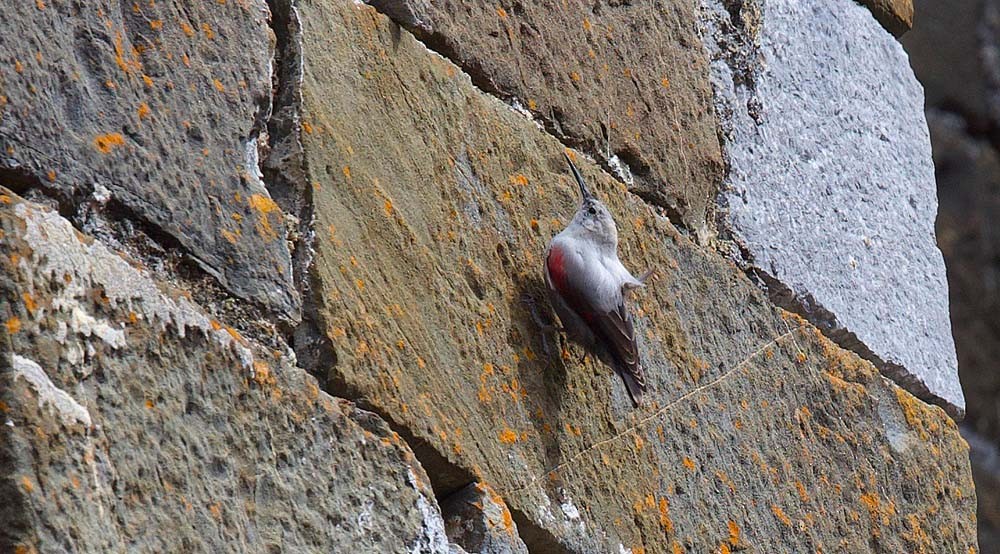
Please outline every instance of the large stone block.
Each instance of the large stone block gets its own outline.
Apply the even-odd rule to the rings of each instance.
[[[273,36],[268,25],[269,12],[263,0],[220,2],[116,2],[105,0],[84,3],[39,1],[13,3],[5,8],[3,30],[0,34],[0,169],[6,177],[29,175],[32,186],[49,188],[77,210],[92,192],[109,197],[133,224],[148,223],[176,240],[200,266],[236,294],[296,318],[298,299],[292,286],[284,217],[261,181],[257,159],[262,127],[270,109]]]
[[[937,207],[933,168],[921,89],[899,44],[881,28],[864,8],[849,0],[826,0],[749,2],[733,14],[720,2],[706,1],[707,44],[713,56],[713,73],[729,171],[721,196],[720,221],[751,262],[763,274],[776,302],[802,313],[842,345],[861,353],[908,390],[959,415],[965,409],[948,314],[948,294],[943,259],[935,244],[934,223]]]
[[[303,62],[301,138],[315,199],[316,255],[312,278],[319,326],[333,345],[328,382],[353,393],[412,435],[438,494],[447,494],[473,481],[486,483],[503,496],[528,547],[541,551],[656,552],[754,549],[764,551],[967,551],[975,545],[974,497],[965,445],[950,418],[882,378],[872,366],[833,344],[800,318],[778,311],[736,266],[693,244],[626,187],[577,155],[585,177],[618,218],[624,264],[636,270],[659,267],[661,278],[635,296],[636,324],[650,382],[650,406],[634,411],[616,375],[593,360],[579,361],[579,350],[540,330],[522,296],[534,296],[542,310],[541,253],[579,204],[557,140],[495,98],[476,89],[466,75],[373,9],[350,2],[304,1],[298,4]]]
[[[479,87],[522,106],[563,141],[601,159],[605,166],[615,168],[635,193],[669,209],[677,219],[704,239],[711,232],[714,201],[723,168],[708,76],[708,61],[698,39],[697,3],[691,0],[672,2],[642,0],[627,2],[589,2],[582,0],[551,2],[519,2],[511,5],[443,0],[371,0],[374,5],[463,68]]]
[[[0,552],[275,552],[447,552],[450,546],[426,475],[404,442],[379,418],[320,392],[315,380],[280,353],[267,352],[214,321],[183,297],[161,289],[150,277],[100,244],[79,234],[57,214],[21,200],[0,189],[0,405]]]

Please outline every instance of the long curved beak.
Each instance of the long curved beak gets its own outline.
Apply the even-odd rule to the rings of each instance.
[[[592,196],[585,182],[577,168],[565,151],[564,156],[568,164],[579,187],[583,200],[586,200],[592,197]]]

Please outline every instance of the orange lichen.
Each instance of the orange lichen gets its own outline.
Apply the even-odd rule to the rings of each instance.
[[[201,28],[206,38],[210,40],[214,39],[214,32],[211,27],[208,23],[202,23]]]
[[[7,320],[5,324],[8,334],[11,335],[15,334],[19,332],[21,328],[21,322],[19,318],[14,316]]]
[[[150,28],[153,30],[159,30],[162,28],[163,24],[162,20],[156,19],[158,20],[151,20],[149,23]]]
[[[570,72],[570,77],[574,82],[578,82],[581,81],[581,77],[579,73],[575,71],[571,71],[573,72]]]
[[[34,486],[32,482],[28,476],[21,476],[21,485],[25,492],[30,493],[34,491]]]
[[[775,517],[785,525],[791,527],[792,521],[779,506],[772,504],[770,508]]]
[[[21,64],[20,60],[15,60],[15,70],[18,74],[23,73],[24,68],[22,62]]]
[[[659,516],[659,521],[666,533],[673,533],[673,524],[669,512],[669,503],[666,497],[661,497],[658,504]]]
[[[661,79],[661,86],[666,89],[670,89],[670,80],[666,77],[665,77]]]
[[[499,433],[499,439],[501,443],[508,444],[512,444],[518,441],[518,437],[517,433],[510,429],[506,427]]]
[[[342,170],[343,173],[346,179],[351,179],[351,172],[350,167],[345,165]]]
[[[106,154],[111,152],[115,148],[124,145],[124,137],[119,133],[109,133],[107,134],[98,135],[94,140],[95,147],[102,153]]]
[[[727,524],[729,536],[728,537],[728,542],[731,546],[735,547],[739,545],[741,541],[740,536],[740,529],[734,521],[730,520]]]
[[[33,314],[37,308],[37,304],[31,294],[27,292],[22,292],[22,299],[27,310],[29,314]]]
[[[147,118],[150,114],[150,108],[146,102],[141,102],[137,110],[137,114],[140,120]]]
[[[691,471],[695,470],[696,466],[693,460],[688,457],[684,457],[681,463],[685,466],[684,467]]]
[[[496,12],[501,19],[506,19],[508,16],[507,12],[501,7],[496,7]]]
[[[800,481],[796,481],[795,484],[799,498],[803,503],[807,503],[810,499],[806,489],[804,485]]]
[[[153,79],[149,76],[143,73],[142,78],[142,79],[146,87],[150,88],[153,87],[154,83]]]
[[[214,88],[219,92],[223,92],[225,91],[225,87],[224,86],[220,80],[216,78],[214,78],[212,82]]]
[[[895,392],[899,406],[901,407],[905,420],[910,428],[916,431],[921,440],[929,440],[932,433],[937,434],[940,430],[940,425],[932,419],[936,416],[920,401],[906,391],[900,388],[895,388]]]
[[[222,517],[220,504],[218,502],[211,504],[208,508],[213,518],[221,522]]]
[[[887,526],[890,522],[890,517],[896,514],[895,505],[893,502],[883,503],[877,493],[865,493],[860,496],[860,501],[865,507],[869,513],[870,519],[874,525],[882,524]]]

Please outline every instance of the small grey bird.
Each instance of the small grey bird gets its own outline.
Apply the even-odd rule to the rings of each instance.
[[[653,271],[648,271],[640,278],[636,278],[621,263],[617,255],[618,237],[616,224],[606,206],[590,193],[581,175],[569,156],[564,154],[582,195],[582,204],[568,226],[551,240],[545,254],[545,279],[551,302],[565,330],[571,338],[612,368],[622,377],[634,405],[640,406],[646,386],[631,316],[624,303],[625,292],[642,286]]]

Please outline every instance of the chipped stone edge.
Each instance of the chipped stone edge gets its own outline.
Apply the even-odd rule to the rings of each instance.
[[[65,424],[70,425],[78,423],[89,429],[92,425],[92,421],[89,411],[65,391],[55,386],[41,366],[31,359],[16,354],[12,354],[12,363],[15,379],[21,377],[34,389],[38,397],[39,409],[49,405]]]

